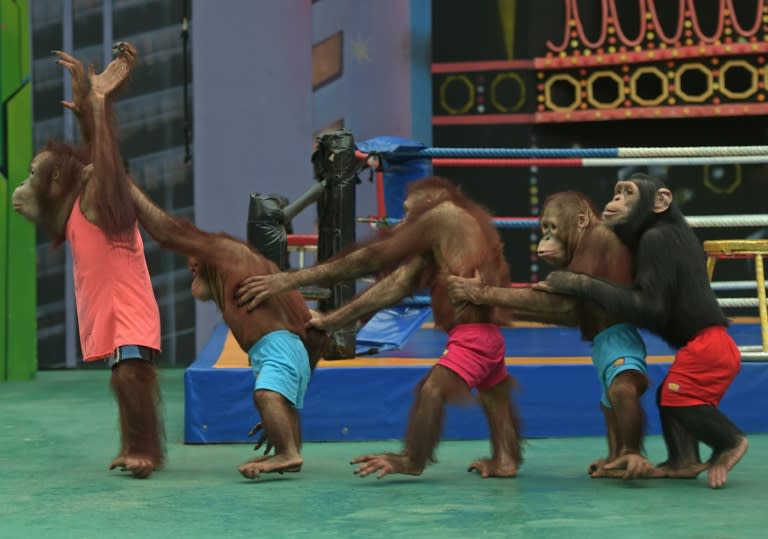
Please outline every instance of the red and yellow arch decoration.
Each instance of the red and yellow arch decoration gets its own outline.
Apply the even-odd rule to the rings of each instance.
[[[633,36],[624,29],[616,0],[599,0],[601,21],[594,35],[587,35],[579,11],[579,0],[564,0],[565,27],[559,44],[548,40],[546,56],[535,59],[537,104],[535,123],[644,118],[665,118],[754,115],[768,112],[766,84],[768,80],[768,0],[759,0],[751,5],[752,13],[736,13],[734,0],[718,0],[715,26],[707,33],[700,22],[704,14],[698,13],[695,0],[637,0],[639,22]],[[677,2],[676,19],[662,21],[657,8],[661,2]]]

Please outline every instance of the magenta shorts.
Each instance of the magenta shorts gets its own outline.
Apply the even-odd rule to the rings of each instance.
[[[460,376],[471,388],[475,387],[479,390],[487,389],[504,380],[508,375],[505,363],[505,343],[498,325],[487,323],[470,323],[456,326],[448,333],[449,339],[446,348],[437,364],[446,367]]]

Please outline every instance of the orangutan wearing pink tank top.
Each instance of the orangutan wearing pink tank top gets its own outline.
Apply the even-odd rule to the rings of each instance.
[[[66,236],[72,250],[75,293],[82,351],[85,361],[92,361],[112,355],[118,347],[126,345],[144,346],[155,351],[160,351],[160,326],[159,313],[144,255],[143,242],[137,226],[124,240],[109,239],[101,229],[86,219],[81,210],[79,197],[75,202],[66,227]]]

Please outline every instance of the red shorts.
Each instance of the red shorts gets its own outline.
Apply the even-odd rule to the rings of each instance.
[[[675,359],[662,385],[660,402],[662,406],[680,407],[685,406],[708,405],[717,406],[728,388],[740,370],[740,353],[733,339],[722,326],[713,326],[703,330],[677,352]]]
[[[467,383],[470,388],[476,387],[480,390],[488,389],[505,379],[508,375],[505,362],[505,342],[497,325],[488,323],[471,323],[457,325],[449,333],[449,338],[446,348],[437,364],[445,367],[456,373]]]

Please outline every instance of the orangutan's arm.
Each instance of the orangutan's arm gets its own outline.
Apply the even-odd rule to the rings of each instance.
[[[84,141],[88,144],[92,143],[95,133],[95,127],[104,121],[111,122],[110,118],[103,119],[107,112],[107,108],[116,92],[123,86],[129,77],[136,63],[137,57],[137,50],[128,42],[118,42],[112,47],[115,57],[101,73],[96,74],[93,65],[89,66],[87,76],[80,60],[63,51],[53,51],[58,59],[56,63],[63,66],[71,74],[72,94],[72,101],[62,101],[62,105],[72,111],[77,118]]]
[[[114,46],[116,57],[103,72],[96,74],[92,66],[88,70],[87,79],[81,61],[62,51],[56,51],[57,62],[68,70],[72,76],[73,101],[62,103],[76,114],[89,151],[89,160],[93,168],[82,194],[80,204],[88,219],[95,223],[110,237],[118,237],[130,232],[135,225],[136,217],[133,206],[130,202],[130,186],[120,149],[112,112],[114,94],[124,84],[136,62],[136,50],[129,43],[119,43]]]
[[[162,247],[176,252],[185,256],[191,256],[208,260],[215,255],[214,251],[221,251],[221,246],[219,242],[214,245],[214,239],[208,234],[189,222],[170,215],[156,205],[146,195],[135,183],[131,180],[131,194],[134,204],[138,220],[145,229]]]
[[[574,311],[578,303],[572,297],[544,292],[530,288],[508,288],[484,286],[479,293],[476,303],[509,308],[516,312],[522,313],[529,312],[533,313],[552,314],[566,313]]]
[[[510,288],[489,286],[482,283],[478,274],[471,278],[455,276],[449,276],[447,282],[448,294],[454,304],[471,303],[481,305],[488,305],[508,309],[511,313],[515,320],[521,320],[569,326],[579,326],[577,308],[579,300],[572,297],[545,292],[529,288]]]
[[[327,331],[332,331],[349,325],[369,314],[388,306],[394,305],[404,298],[411,294],[417,285],[419,277],[427,262],[424,257],[416,257],[401,266],[348,303],[336,310],[320,315],[322,322],[315,325]]]
[[[572,298],[564,296],[558,296],[566,303],[570,303],[571,310],[536,310],[537,305],[532,305],[527,309],[511,309],[511,313],[514,320],[571,327],[578,327],[580,324],[576,308],[576,303],[572,302]]]
[[[368,275],[387,268],[395,267],[405,260],[430,253],[443,224],[442,220],[444,214],[438,211],[427,211],[412,222],[403,222],[389,235],[382,239],[378,239],[349,253],[343,254],[315,266],[294,271],[265,275],[254,275],[247,278],[241,283],[236,294],[240,306],[252,311],[263,301],[279,293],[297,289],[302,286],[312,284],[327,285]]]
[[[402,228],[383,238],[343,255],[309,268],[291,272],[292,284],[297,287],[310,284],[327,285],[368,275],[392,266],[409,257],[418,257],[431,249],[434,233],[428,215],[424,215],[418,222],[401,225]]]

